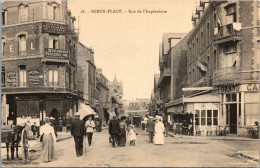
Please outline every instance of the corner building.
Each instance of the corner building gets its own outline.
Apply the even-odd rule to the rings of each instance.
[[[75,17],[71,16],[71,12],[67,7],[67,1],[65,0],[60,3],[55,1],[6,1],[2,3],[2,94],[2,98],[6,100],[4,103],[6,109],[2,114],[3,120],[11,124],[17,124],[25,122],[29,117],[34,124],[39,125],[45,116],[53,116],[59,123],[59,129],[67,124],[68,119],[77,109],[77,100],[82,95],[77,91],[76,78],[76,68],[77,64],[75,55],[77,42],[78,37],[74,30],[74,25]]]
[[[188,42],[187,75],[187,88],[184,93],[185,97],[183,101],[193,113],[194,125],[194,130],[200,130],[202,134],[213,133],[221,127],[225,127],[227,132],[232,134],[236,134],[240,136],[248,136],[248,128],[254,124],[254,122],[260,120],[259,107],[259,85],[260,45],[259,41],[260,31],[259,25],[260,15],[260,2],[255,0],[253,1],[240,1],[236,0],[230,1],[209,1],[203,0],[196,9],[196,13],[192,17],[194,27]]]

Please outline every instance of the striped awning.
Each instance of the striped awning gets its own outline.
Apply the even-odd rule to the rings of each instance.
[[[69,65],[69,60],[56,59],[52,59],[44,58],[40,61],[45,62],[53,62],[64,63],[68,63]]]

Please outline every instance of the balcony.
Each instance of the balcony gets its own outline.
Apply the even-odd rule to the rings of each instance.
[[[165,68],[161,74],[158,82],[158,88],[159,88],[161,84],[165,81],[167,80],[165,79],[170,79],[171,75],[171,69],[169,68]]]
[[[44,58],[41,60],[44,62],[52,62],[65,63],[69,63],[69,52],[68,50],[58,49],[49,48],[45,48],[44,53]]]
[[[215,33],[214,31],[215,37],[215,44],[224,43],[230,41],[240,40],[241,32],[241,23],[235,23],[235,22],[233,23],[219,27],[220,28],[215,28]]]
[[[235,83],[233,82],[237,83],[241,80],[242,76],[241,69],[241,67],[228,67],[224,68],[218,69],[213,72],[213,84],[216,85],[223,83],[227,83],[230,82]]]

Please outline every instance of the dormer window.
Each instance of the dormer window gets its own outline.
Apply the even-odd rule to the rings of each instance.
[[[231,4],[233,5],[226,6],[226,10],[227,16],[226,14],[227,18],[227,24],[232,24],[230,23],[236,22],[237,18],[236,20],[236,4]]]
[[[28,21],[28,6],[21,4],[19,7],[19,20],[20,22],[24,22]]]

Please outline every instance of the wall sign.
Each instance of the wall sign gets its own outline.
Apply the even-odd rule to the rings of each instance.
[[[259,84],[247,84],[247,91],[259,91],[260,89],[259,88]]]
[[[68,34],[70,34],[70,32],[68,28],[67,29],[67,25],[59,24],[55,23],[51,23],[43,22],[42,25],[42,32],[45,33],[61,34],[63,35]]]
[[[7,78],[6,80],[7,84],[7,87],[16,87],[16,72],[14,71],[10,71],[12,72],[7,72],[7,76],[6,74]]]
[[[46,58],[59,59],[68,59],[69,55],[69,51],[61,49],[55,49],[49,48],[45,48],[45,56]]]
[[[231,92],[235,92],[239,91],[239,86],[234,85],[231,85],[227,86],[220,86],[219,88],[219,92],[226,93]]]
[[[28,71],[28,84],[31,86],[39,86],[40,84],[40,74],[39,70],[30,70],[32,71]]]

